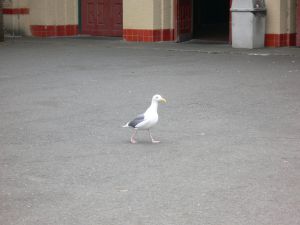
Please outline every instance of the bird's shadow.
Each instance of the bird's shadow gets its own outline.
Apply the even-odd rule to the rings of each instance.
[[[142,140],[138,140],[137,143],[134,144],[127,140],[123,140],[122,142],[123,144],[127,144],[131,146],[146,145],[158,145],[161,143],[153,143],[150,141]]]
[[[142,140],[137,140],[137,143],[134,144],[129,141],[131,140],[122,140],[122,144],[125,144],[129,146],[141,146],[139,145],[148,146],[155,146],[153,147],[157,146],[156,147],[164,145],[168,143],[168,141],[164,140],[160,140],[160,142],[158,143],[152,143],[151,140],[148,140],[144,139],[146,140],[140,139]]]

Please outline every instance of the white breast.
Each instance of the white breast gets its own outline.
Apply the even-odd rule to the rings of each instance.
[[[159,114],[151,112],[153,113],[145,113],[145,115],[144,122],[140,123],[137,127],[137,128],[142,129],[148,129],[154,126],[158,121],[158,115]]]

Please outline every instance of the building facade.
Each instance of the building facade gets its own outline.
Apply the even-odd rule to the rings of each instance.
[[[220,0],[216,1],[200,0],[2,0],[3,4],[4,28],[6,33],[12,35],[22,35],[38,37],[67,36],[77,35],[114,36],[123,37],[124,40],[131,41],[149,42],[162,41],[185,41],[193,38],[209,42],[231,42],[231,16],[230,9],[232,0]],[[267,12],[266,17],[266,23],[265,46],[271,47],[290,46],[300,46],[300,0],[265,0]]]

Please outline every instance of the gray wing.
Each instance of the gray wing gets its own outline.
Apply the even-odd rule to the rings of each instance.
[[[136,117],[136,118],[129,122],[128,126],[130,126],[134,128],[140,123],[144,121],[144,114],[141,114]]]

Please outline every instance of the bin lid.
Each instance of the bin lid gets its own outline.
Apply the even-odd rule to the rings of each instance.
[[[265,5],[265,1],[263,0],[233,0],[232,2],[231,11],[246,11],[244,12],[251,11],[264,11],[266,10]]]

